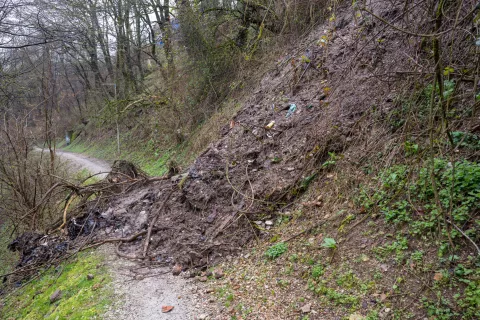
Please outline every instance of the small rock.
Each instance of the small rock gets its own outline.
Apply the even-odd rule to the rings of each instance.
[[[174,266],[172,270],[172,274],[175,276],[178,276],[182,271],[182,266],[177,264],[177,265]]]
[[[207,218],[207,222],[209,223],[213,223],[215,221],[217,214],[218,213],[214,212],[210,214]]]
[[[206,320],[208,317],[208,315],[204,314],[200,314],[202,315],[199,315],[198,319],[201,320]]]
[[[349,320],[361,320],[365,319],[365,317],[359,314],[355,313],[353,315],[352,313],[349,317]]]
[[[387,318],[388,314],[392,311],[391,310],[390,308],[386,308],[380,312],[379,315],[379,316],[382,320],[383,318]]]
[[[205,282],[209,279],[205,276],[201,277],[198,279],[200,282]]]
[[[127,210],[124,208],[120,208],[122,209],[118,209],[115,213],[115,215],[120,216],[125,215],[127,214]]]
[[[389,268],[388,267],[386,264],[381,264],[380,267],[380,269],[384,272],[388,271]]]
[[[261,226],[262,224],[263,226],[263,222],[261,221],[255,221],[254,223],[257,225]]]
[[[216,279],[220,279],[224,277],[224,274],[222,270],[220,269],[216,269],[214,273],[214,275]]]
[[[286,170],[290,172],[295,170],[295,168],[293,167],[287,167]]]
[[[301,312],[304,313],[310,313],[311,309],[311,303],[309,303],[305,305],[300,308]]]
[[[207,288],[205,292],[207,293],[211,293],[215,292],[215,289],[211,288]]]
[[[93,280],[94,279],[94,275],[92,274],[88,274],[87,276],[87,280]]]
[[[171,182],[174,183],[178,182],[188,177],[189,173],[187,171],[187,173],[176,175],[172,177],[171,178]]]
[[[273,221],[269,220],[268,220],[264,222],[266,223],[265,224],[268,226],[273,226]]]
[[[62,291],[60,290],[56,290],[50,297],[50,303],[53,303],[61,299],[62,293]]]

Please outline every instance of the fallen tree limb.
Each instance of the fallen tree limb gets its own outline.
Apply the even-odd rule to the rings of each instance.
[[[147,253],[151,235],[152,231],[153,228],[159,217],[161,212],[162,212],[165,207],[167,202],[174,191],[174,189],[172,189],[168,194],[165,199],[162,205],[156,214],[153,218],[149,226],[146,239],[145,240],[142,257],[145,258]]]
[[[66,225],[67,221],[67,212],[70,205],[74,199],[75,198],[75,194],[73,194],[68,201],[64,209],[63,216],[63,222],[61,226],[56,230],[59,231]]]
[[[131,242],[135,240],[137,238],[147,233],[147,230],[143,230],[129,237],[125,238],[109,238],[92,244],[81,249],[84,250],[96,247],[107,243],[120,242]]]

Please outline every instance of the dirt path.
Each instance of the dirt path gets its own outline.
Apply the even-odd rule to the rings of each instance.
[[[146,268],[142,268],[132,261],[115,256],[113,246],[104,246],[98,250],[105,251],[106,262],[110,269],[114,279],[110,285],[115,297],[115,302],[110,306],[108,311],[105,315],[104,319],[109,320],[114,320],[118,319],[127,320],[161,320],[163,319],[182,320],[208,319],[208,313],[202,314],[199,307],[199,295],[201,291],[192,280],[187,280],[180,276],[172,276],[170,268],[158,268],[154,269]],[[162,313],[162,306],[174,306],[173,310],[167,313]],[[141,274],[146,274],[143,280]],[[135,269],[135,273],[130,271]],[[137,279],[133,279],[136,275]]]
[[[109,163],[103,160],[98,159],[90,157],[80,154],[73,153],[60,150],[56,150],[56,155],[67,162],[71,171],[76,172],[86,169],[88,171],[92,174],[98,174],[98,178],[105,178],[110,170],[111,168]],[[35,147],[35,150],[39,152],[48,152],[48,150]]]

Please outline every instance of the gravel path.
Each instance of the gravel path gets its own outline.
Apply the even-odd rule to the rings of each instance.
[[[201,318],[199,313],[193,310],[197,300],[196,294],[198,290],[197,286],[190,280],[186,280],[179,276],[172,276],[170,268],[158,268],[154,269],[142,268],[133,261],[120,258],[113,254],[114,250],[113,246],[105,246],[99,249],[105,251],[106,262],[113,275],[113,282],[110,284],[116,300],[110,307],[104,318],[106,320],[161,320],[165,319],[178,320],[192,320]],[[173,310],[167,313],[162,313],[162,306],[174,306]],[[143,280],[141,274],[146,274]],[[135,273],[129,271],[135,269]],[[133,279],[136,275],[137,279]]]
[[[73,153],[60,150],[56,150],[56,155],[67,162],[70,170],[74,172],[76,171],[80,171],[84,169],[88,170],[92,174],[98,174],[98,177],[102,179],[106,177],[111,168],[110,164],[106,161],[90,157],[80,154]],[[48,153],[48,150],[36,147],[33,149],[39,152],[43,152]]]

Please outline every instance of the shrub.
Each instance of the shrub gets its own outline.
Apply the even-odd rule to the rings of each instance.
[[[280,242],[274,245],[273,244],[270,248],[269,247],[265,253],[265,255],[268,259],[273,260],[277,258],[287,251],[289,249],[288,248],[287,244],[283,242]]]

